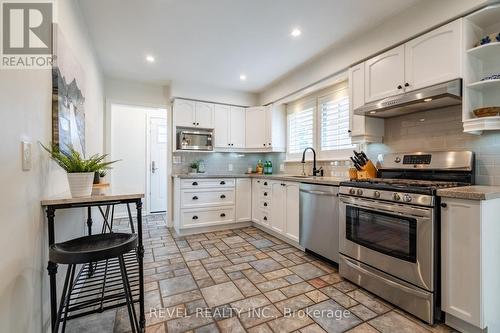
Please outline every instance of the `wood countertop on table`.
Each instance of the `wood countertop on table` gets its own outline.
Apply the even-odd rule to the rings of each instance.
[[[144,194],[136,191],[118,188],[114,188],[111,186],[106,187],[94,187],[91,196],[83,197],[72,197],[70,192],[63,193],[45,198],[41,200],[41,205],[44,206],[74,204],[87,203],[120,200],[137,199],[144,198]]]

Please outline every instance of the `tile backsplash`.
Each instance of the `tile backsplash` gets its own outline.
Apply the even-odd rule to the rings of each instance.
[[[281,163],[282,165],[285,158],[285,153],[236,153],[214,152],[209,153],[191,152],[173,152],[174,160],[172,168],[172,174],[184,174],[190,171],[189,164],[194,161],[201,160],[205,161],[205,169],[207,174],[244,174],[250,166],[254,171],[258,160],[266,161],[269,160],[273,163],[273,173],[279,173]],[[175,158],[181,158],[181,163],[175,163]],[[232,166],[232,171],[228,169]]]
[[[460,105],[436,110],[426,111],[388,119],[385,120],[385,130],[384,143],[368,145],[367,154],[371,159],[376,160],[378,155],[391,152],[435,151],[468,150],[475,152],[476,183],[484,185],[500,185],[500,131],[486,131],[481,135],[467,134],[463,132],[462,121],[462,111]]]

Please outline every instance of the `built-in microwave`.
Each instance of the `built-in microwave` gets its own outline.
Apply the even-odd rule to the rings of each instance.
[[[177,129],[177,150],[198,150],[209,151],[213,150],[213,130],[209,129]]]

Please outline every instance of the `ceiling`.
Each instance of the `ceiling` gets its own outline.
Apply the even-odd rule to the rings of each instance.
[[[105,74],[112,77],[151,82],[183,81],[251,92],[258,92],[293,69],[329,48],[359,35],[421,0],[212,0],[78,0]],[[296,38],[290,37],[291,29],[299,27],[303,34]],[[155,57],[155,63],[148,63],[145,59],[148,54]],[[239,80],[242,73],[248,78],[244,81]]]

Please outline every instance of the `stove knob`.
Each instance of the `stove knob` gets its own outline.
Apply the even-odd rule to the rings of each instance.
[[[394,161],[396,163],[400,163],[401,162],[401,158],[398,156],[397,156]]]
[[[393,195],[393,199],[397,201],[399,201],[401,198],[399,194],[398,193],[394,193]]]
[[[381,195],[379,191],[374,191],[373,196],[376,198],[380,198],[380,194]]]
[[[352,188],[349,190],[349,194],[354,195],[355,195],[356,191],[354,188]]]
[[[403,197],[403,201],[406,202],[410,202],[412,201],[412,197],[408,194],[404,194]]]
[[[361,196],[363,193],[364,192],[360,189],[357,190],[357,195]]]

